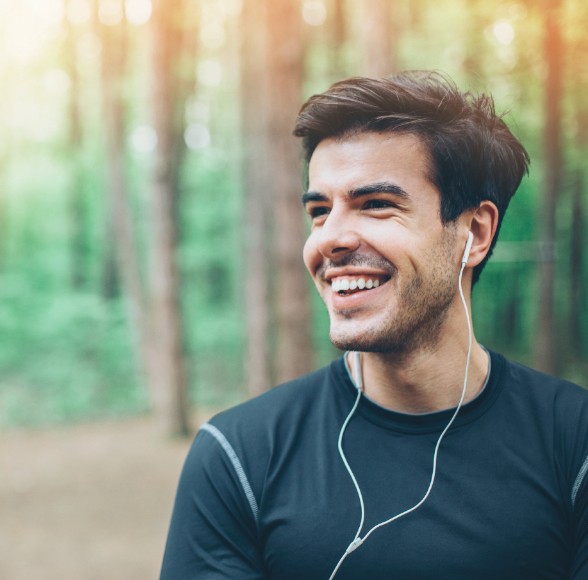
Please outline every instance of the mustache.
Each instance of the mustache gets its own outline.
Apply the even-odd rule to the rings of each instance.
[[[392,277],[397,269],[394,265],[383,257],[374,255],[357,253],[344,254],[340,259],[333,260],[329,259],[325,260],[317,271],[317,275],[321,278],[324,279],[328,270],[332,268],[349,266],[358,267],[363,267],[376,269],[387,273]]]

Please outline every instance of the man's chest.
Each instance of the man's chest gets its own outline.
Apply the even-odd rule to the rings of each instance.
[[[408,578],[413,579],[474,578],[479,579],[564,578],[568,569],[570,539],[569,524],[551,470],[540,457],[522,457],[519,453],[491,446],[481,448],[452,439],[440,450],[436,477],[429,497],[417,510],[372,532],[365,543],[347,557],[336,578]],[[260,509],[260,525],[264,558],[271,577],[286,580],[290,578],[327,579],[359,529],[362,511],[356,489],[339,456],[317,451],[315,458],[292,459],[266,490]],[[416,505],[426,493],[431,480],[434,438],[409,439],[392,437],[381,439],[376,450],[373,442],[350,438],[346,453],[361,491],[364,505],[364,522],[359,536],[364,537],[371,528]]]

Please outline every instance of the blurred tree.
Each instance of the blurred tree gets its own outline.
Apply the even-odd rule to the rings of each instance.
[[[79,41],[75,27],[66,18],[65,59],[66,70],[70,80],[69,119],[69,134],[68,143],[71,154],[70,160],[71,168],[70,199],[70,209],[72,233],[71,240],[71,278],[72,286],[77,289],[83,288],[86,284],[86,254],[85,233],[87,225],[84,198],[84,188],[83,137],[82,104],[78,57],[78,51]]]
[[[392,74],[396,69],[395,38],[396,31],[393,24],[392,13],[396,3],[387,0],[364,0],[361,4],[361,12],[358,19],[360,43],[360,48],[362,52],[362,67],[360,73],[364,76],[380,77]]]
[[[265,2],[245,2],[241,14],[241,56],[240,71],[241,85],[242,161],[243,189],[245,213],[244,229],[245,243],[245,298],[247,329],[245,364],[247,392],[252,396],[268,389],[271,385],[268,336],[269,320],[269,236],[268,222],[271,205],[271,199],[269,195],[270,180],[265,137],[268,131],[266,114],[267,82],[266,69],[265,6]]]
[[[134,275],[138,273],[135,249],[133,245],[125,171],[126,110],[124,96],[124,86],[127,73],[127,28],[124,20],[114,23],[101,21],[99,16],[100,4],[97,4],[98,12],[95,19],[101,46],[101,74],[102,102],[106,143],[106,179],[105,246],[103,251],[102,292],[107,299],[113,298],[119,293],[119,279],[122,278],[132,310],[142,312],[143,301],[141,296],[139,280],[134,280]],[[135,316],[130,316],[131,323],[135,320]]]
[[[301,105],[304,53],[300,4],[297,0],[268,0],[266,19],[267,34],[268,126],[266,147],[268,164],[272,171],[269,193],[274,207],[273,231],[275,239],[272,270],[275,276],[277,349],[276,354],[276,378],[279,383],[310,371],[313,367],[313,353],[311,337],[311,317],[308,281],[301,257],[301,250],[305,237],[304,223],[300,197],[302,187],[299,146],[297,140],[292,136],[293,122]]]
[[[153,123],[157,136],[157,145],[151,186],[150,257],[150,288],[152,391],[155,408],[166,432],[184,435],[189,432],[187,401],[187,383],[183,355],[183,338],[179,300],[180,290],[180,277],[176,259],[178,232],[177,212],[179,171],[183,150],[183,132],[186,85],[181,67],[186,46],[184,25],[193,21],[190,16],[188,0],[154,0],[153,5],[152,28],[152,73]],[[193,28],[189,33],[195,35]]]
[[[585,281],[587,268],[585,247],[586,239],[586,221],[585,204],[588,198],[586,188],[586,173],[585,160],[588,154],[588,104],[585,98],[585,91],[588,81],[588,68],[585,57],[588,53],[588,40],[585,34],[585,28],[576,22],[570,28],[576,32],[570,41],[568,74],[571,80],[570,86],[573,114],[573,128],[572,142],[575,146],[575,154],[573,158],[571,235],[570,264],[569,305],[568,318],[570,351],[575,359],[579,359],[588,352],[583,328],[586,322],[585,318],[580,313],[584,311],[586,291]],[[588,22],[588,7],[583,5],[576,8],[583,17],[579,22]]]
[[[328,7],[328,12],[331,16],[327,21],[328,31],[330,42],[330,66],[331,76],[330,81],[334,82],[341,79],[346,76],[345,45],[348,40],[348,29],[346,15],[346,6],[344,0],[330,0]]]
[[[103,295],[110,299],[117,294],[120,280],[124,293],[129,323],[134,340],[134,347],[137,370],[148,386],[154,379],[152,375],[149,315],[146,293],[141,274],[139,253],[135,238],[132,213],[125,169],[127,126],[127,113],[125,89],[129,74],[128,59],[128,27],[124,18],[112,21],[101,19],[95,14],[96,25],[101,44],[102,67],[101,76],[103,116],[106,141],[106,219],[107,233],[105,239],[103,275]]]
[[[543,134],[544,158],[543,201],[540,232],[543,244],[546,250],[539,267],[540,288],[538,318],[538,327],[535,337],[535,367],[554,375],[557,370],[557,349],[555,319],[554,280],[555,274],[556,213],[561,183],[562,161],[561,110],[563,83],[562,77],[564,53],[564,43],[560,27],[561,13],[561,0],[544,0],[543,9],[544,25],[543,52],[546,65],[544,130]]]

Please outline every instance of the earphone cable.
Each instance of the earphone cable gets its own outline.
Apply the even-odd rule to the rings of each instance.
[[[463,386],[459,402],[451,418],[437,440],[433,456],[433,465],[431,477],[427,491],[418,503],[406,510],[372,527],[362,538],[360,536],[365,516],[364,500],[359,486],[342,448],[343,435],[360,401],[362,390],[358,387],[358,395],[355,402],[340,431],[338,442],[339,453],[348,472],[354,484],[361,505],[361,521],[354,538],[338,562],[329,579],[332,580],[349,554],[359,547],[375,530],[401,518],[419,508],[428,498],[432,490],[436,477],[438,453],[442,440],[456,418],[465,398],[473,340],[473,334],[469,312],[463,291],[462,282],[463,273],[468,259],[464,257],[460,269],[458,287],[467,322],[468,332],[468,345]],[[359,364],[359,353],[356,353],[356,361],[357,375],[361,375]],[[357,382],[361,385],[361,379]]]

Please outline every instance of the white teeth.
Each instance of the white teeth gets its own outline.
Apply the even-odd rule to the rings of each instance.
[[[378,288],[380,284],[380,279],[366,279],[362,277],[360,278],[343,278],[333,279],[331,283],[332,292],[351,291],[358,289],[360,290],[367,289]]]

